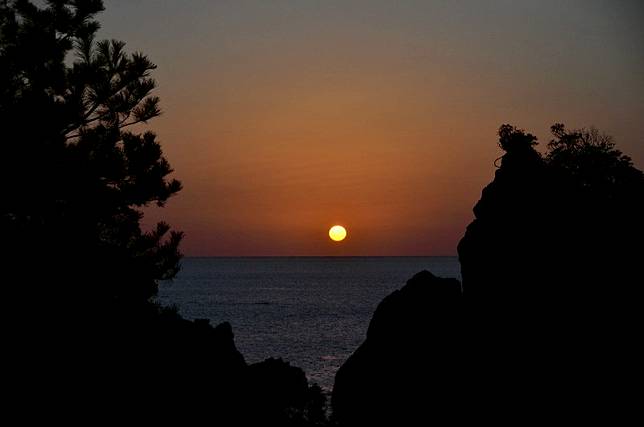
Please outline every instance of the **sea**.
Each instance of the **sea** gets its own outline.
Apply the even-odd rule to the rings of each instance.
[[[460,266],[457,257],[192,257],[183,259],[181,270],[175,279],[161,283],[158,298],[163,305],[175,305],[183,317],[190,319],[202,318],[209,319],[213,325],[226,321],[232,325],[236,345],[248,364],[258,362],[271,357],[280,358],[304,370],[310,382],[315,383],[328,393],[332,388],[336,371],[364,340],[372,314],[381,300],[395,290],[401,288],[417,271],[428,270],[438,276],[460,278]]]

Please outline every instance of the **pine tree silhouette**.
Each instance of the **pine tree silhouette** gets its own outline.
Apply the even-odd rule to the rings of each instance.
[[[0,215],[0,228],[5,246],[12,254],[4,259],[17,287],[42,296],[50,304],[78,309],[91,303],[93,313],[99,308],[102,312],[133,304],[147,304],[155,294],[158,280],[172,278],[178,270],[180,255],[178,248],[182,235],[163,222],[147,233],[141,229],[142,208],[151,204],[162,205],[182,188],[179,181],[167,178],[172,171],[153,133],[132,131],[134,124],[147,122],[160,114],[159,98],[151,95],[156,83],[150,76],[156,65],[140,53],[126,54],[123,42],[112,40],[94,41],[99,26],[93,16],[103,9],[101,1],[48,1],[46,7],[40,8],[27,1],[13,1],[1,5],[0,79],[3,83],[0,95],[0,115],[3,132],[3,163],[1,179],[6,183]]]

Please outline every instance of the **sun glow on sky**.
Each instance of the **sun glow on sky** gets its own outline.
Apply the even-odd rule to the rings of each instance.
[[[135,2],[107,0],[99,38],[126,40],[128,52],[141,51],[159,66],[153,74],[164,114],[149,123],[184,189],[162,209],[147,208],[144,220],[151,228],[161,220],[186,233],[181,249],[187,256],[453,255],[484,187],[494,178],[494,161],[500,154],[495,133],[502,123],[514,124],[538,136],[542,148],[549,142],[549,126],[559,120],[571,128],[593,125],[613,136],[621,149],[641,168],[644,163],[644,121],[644,57],[641,42],[644,38],[644,7],[640,0],[605,2],[599,0],[522,2],[465,0],[458,2],[359,0],[316,2],[292,0],[227,2],[139,0]],[[337,245],[321,232],[338,222],[351,224],[352,237]]]

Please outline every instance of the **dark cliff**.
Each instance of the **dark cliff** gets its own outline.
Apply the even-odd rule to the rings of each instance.
[[[644,176],[632,164],[630,159],[614,148],[608,137],[585,131],[567,132],[562,125],[554,125],[553,130],[555,138],[550,142],[546,154],[539,154],[534,148],[536,137],[507,126],[500,130],[500,144],[506,151],[492,183],[484,188],[481,198],[474,208],[475,219],[468,227],[458,246],[465,295],[490,301],[522,299],[534,303],[540,301],[551,303],[555,300],[605,299],[612,296],[622,296],[637,289],[624,285],[638,276],[637,260],[642,260],[644,231]]]
[[[609,138],[593,130],[567,131],[561,124],[552,127],[554,138],[543,155],[535,150],[536,137],[505,124],[499,131],[499,144],[505,152],[492,184],[487,185],[474,209],[475,217],[458,246],[462,272],[462,293],[458,282],[420,273],[382,302],[373,318],[365,341],[339,370],[332,399],[334,415],[341,426],[356,426],[383,420],[391,425],[417,425],[422,422],[456,423],[466,421],[522,422],[529,421],[615,421],[638,408],[628,388],[641,356],[635,337],[641,334],[638,320],[641,302],[639,265],[644,258],[644,175],[614,145]]]

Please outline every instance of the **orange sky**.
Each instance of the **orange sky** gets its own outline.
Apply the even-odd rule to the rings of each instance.
[[[451,255],[471,216],[471,209],[494,174],[493,161],[499,154],[494,133],[501,123],[512,123],[536,133],[545,145],[549,125],[560,120],[572,127],[594,125],[615,136],[621,149],[632,156],[641,169],[644,165],[644,51],[643,8],[636,2],[539,2],[489,2],[464,2],[308,1],[164,2],[150,0],[133,2],[107,1],[100,35],[125,40],[130,49],[144,51],[159,67],[156,73],[164,115],[150,123],[185,189],[165,209],[148,211],[148,222],[161,218],[187,233],[182,249],[189,255]],[[343,243],[331,243],[326,230],[337,223],[346,226],[350,234]]]

